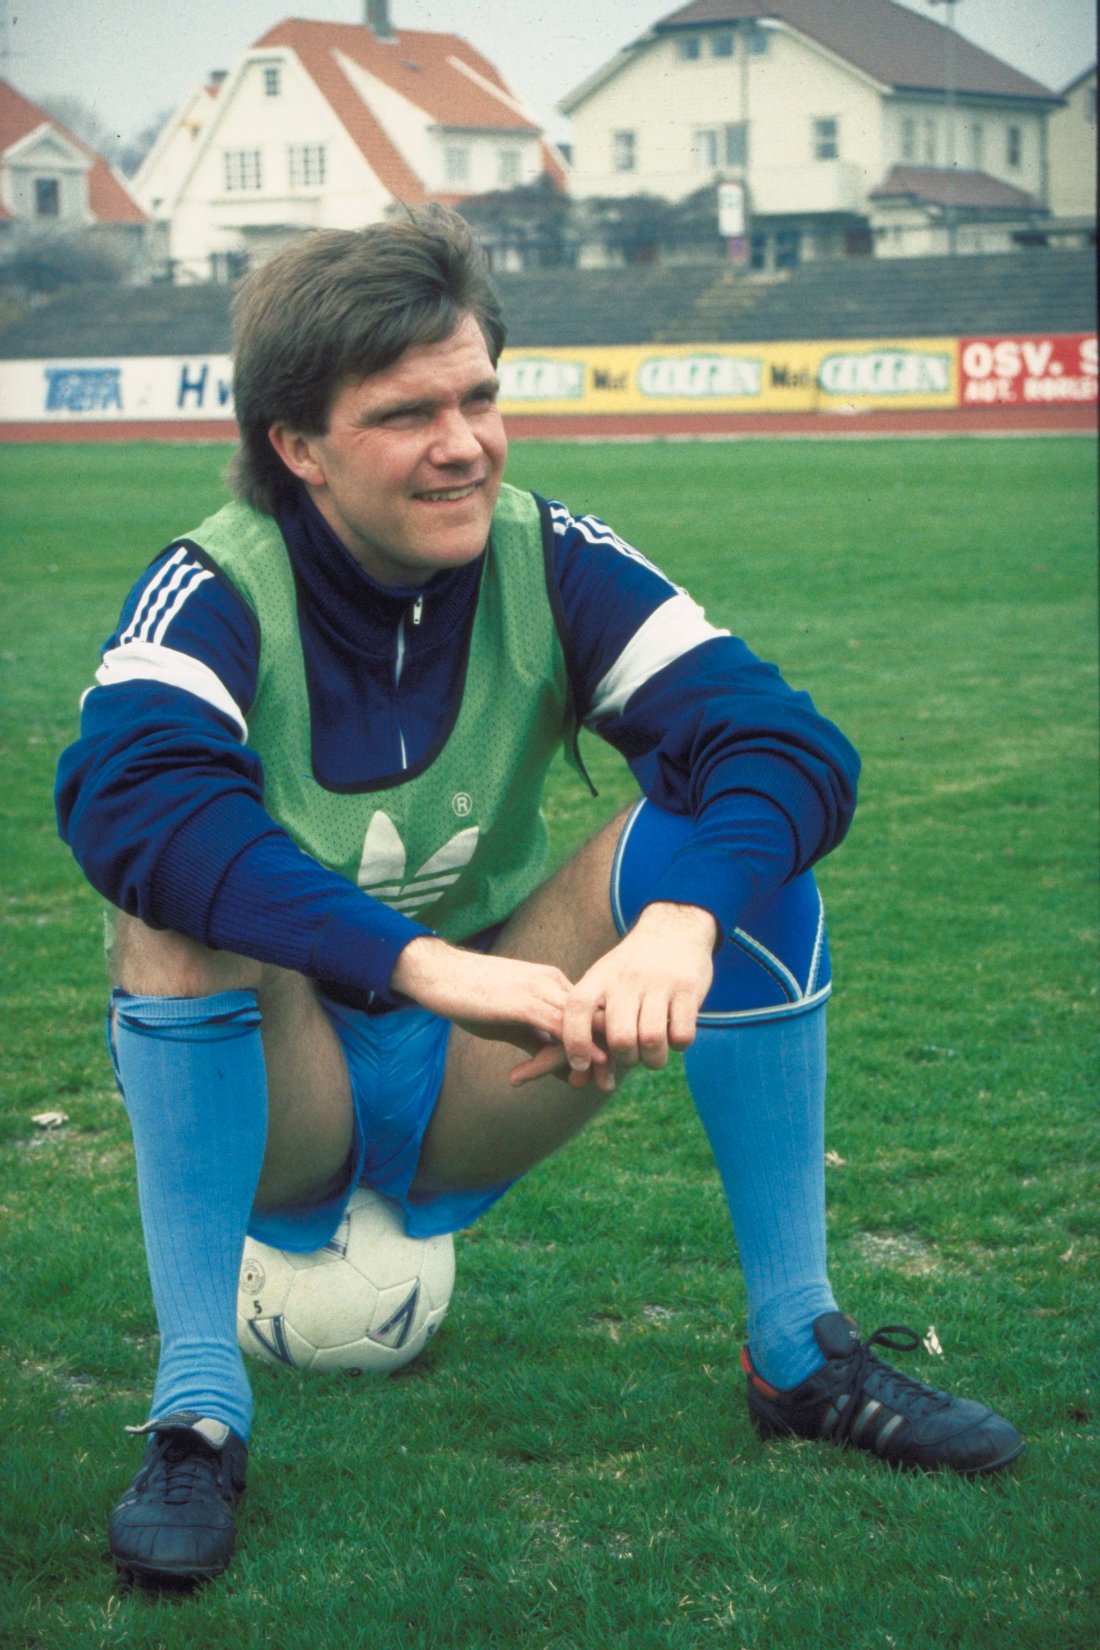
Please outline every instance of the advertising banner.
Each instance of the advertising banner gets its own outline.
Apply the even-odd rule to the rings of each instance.
[[[1097,339],[1095,334],[1062,335],[997,336],[966,338],[959,341],[961,406],[1001,405],[1026,406],[1097,401]]]
[[[568,414],[770,411],[858,411],[883,407],[950,407],[957,404],[957,340],[940,339],[754,344],[613,346],[598,348],[506,351],[501,364],[502,405],[505,412]]]
[[[232,419],[231,361],[226,355],[165,358],[125,357],[96,359],[0,361],[0,423],[25,422],[56,424]]]
[[[875,411],[1000,407],[1067,410],[1097,401],[1097,342],[1094,334],[772,343],[680,344],[506,350],[500,365],[502,411],[507,415],[570,417],[702,414],[853,414]],[[195,426],[196,433],[232,435],[233,405],[230,358],[224,354],[163,357],[0,361],[0,428],[19,426],[43,433],[107,426]]]

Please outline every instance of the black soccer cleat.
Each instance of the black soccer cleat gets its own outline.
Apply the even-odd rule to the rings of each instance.
[[[128,1431],[149,1435],[142,1467],[108,1519],[108,1535],[111,1554],[123,1583],[149,1587],[187,1587],[218,1576],[226,1568],[234,1547],[234,1510],[246,1483],[247,1446],[223,1423],[185,1410]]]
[[[863,1340],[853,1319],[837,1311],[818,1316],[811,1328],[827,1363],[796,1387],[780,1392],[755,1371],[747,1347],[741,1353],[748,1381],[747,1399],[750,1417],[762,1439],[790,1435],[871,1451],[892,1465],[927,1469],[948,1468],[965,1475],[989,1474],[1003,1468],[1022,1453],[1026,1443],[1016,1428],[986,1405],[938,1391],[893,1369],[872,1353],[876,1344],[897,1352],[913,1351],[921,1344],[919,1335],[904,1326],[885,1326]]]

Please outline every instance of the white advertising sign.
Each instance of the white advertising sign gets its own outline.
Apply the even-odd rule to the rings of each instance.
[[[199,356],[0,361],[0,423],[52,423],[67,424],[163,420],[168,421],[232,419],[234,411],[229,356]]]

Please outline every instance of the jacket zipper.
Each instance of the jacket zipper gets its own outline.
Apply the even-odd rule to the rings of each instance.
[[[399,622],[396,643],[395,676],[395,689],[399,689],[403,670],[406,648],[405,634],[406,614],[403,613]],[[408,764],[406,747],[398,708],[397,715],[397,729],[398,733],[401,771],[407,770]],[[412,604],[411,613],[411,622],[414,627],[419,627],[422,618],[424,601],[423,596],[417,596]]]

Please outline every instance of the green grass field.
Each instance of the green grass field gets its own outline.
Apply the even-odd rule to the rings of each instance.
[[[745,1301],[716,1179],[678,1069],[635,1080],[581,1140],[531,1177],[458,1243],[458,1283],[449,1319],[419,1365],[381,1384],[253,1369],[258,1419],[238,1556],[227,1579],[189,1600],[120,1595],[104,1558],[106,1515],[139,1455],[120,1429],[143,1419],[155,1353],[126,1126],[102,1045],[103,970],[97,902],[53,833],[51,773],[126,587],[151,554],[221,500],[222,447],[34,447],[0,449],[2,512],[4,1058],[0,1072],[2,1282],[0,1644],[26,1650],[177,1649],[621,1650],[1094,1650],[1100,1639],[1097,1581],[1097,1159],[1095,453],[1087,440],[598,445],[517,445],[509,478],[605,515],[840,722],[865,757],[862,807],[849,840],[821,870],[834,952],[828,1176],[833,1286],[867,1331],[886,1321],[936,1328],[945,1356],[906,1359],[923,1378],[988,1398],[1024,1427],[1031,1448],[1015,1472],[985,1483],[892,1474],[869,1459],[807,1444],[760,1446],[748,1426],[736,1358]],[[629,775],[590,744],[597,804],[562,770],[548,802],[561,852],[630,796]],[[69,1123],[45,1133],[31,1117],[57,1108]]]

